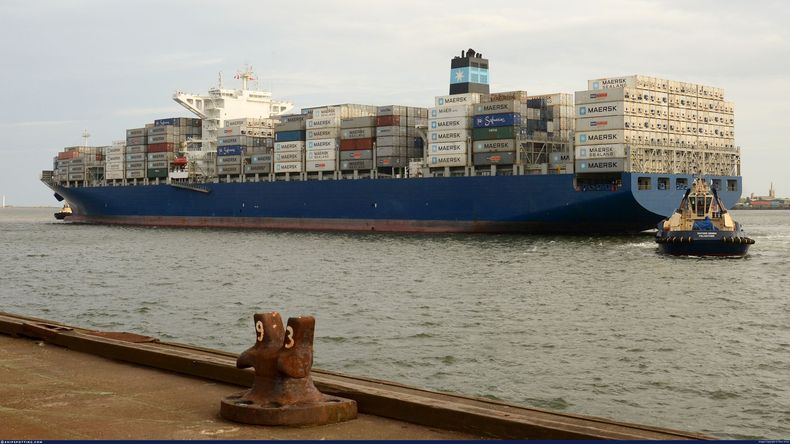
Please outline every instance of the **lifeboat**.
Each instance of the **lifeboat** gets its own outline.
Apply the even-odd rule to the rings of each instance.
[[[733,219],[722,203],[715,189],[711,189],[703,178],[696,178],[691,188],[687,190],[678,208],[671,217],[659,223],[655,241],[662,253],[678,256],[720,256],[741,257],[746,255],[750,246],[756,242],[752,239],[747,237],[741,225]]]

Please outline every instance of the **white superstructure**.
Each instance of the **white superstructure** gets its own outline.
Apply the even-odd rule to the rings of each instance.
[[[289,112],[294,107],[291,102],[272,100],[272,93],[267,91],[248,89],[249,81],[254,81],[255,77],[250,66],[234,77],[242,81],[242,89],[224,89],[221,75],[218,87],[210,88],[207,95],[198,95],[178,91],[174,94],[173,99],[203,120],[203,139],[209,139],[212,132],[216,138],[217,129],[222,127],[225,120],[244,118],[267,118]]]
[[[242,84],[241,89],[224,89],[221,73],[219,79],[218,86],[210,89],[207,95],[198,95],[178,91],[172,96],[175,101],[197,116],[202,119],[202,136],[200,140],[192,140],[188,148],[190,155],[190,162],[197,162],[199,168],[201,163],[206,163],[205,168],[210,168],[207,154],[216,152],[219,130],[224,127],[226,120],[245,118],[265,119],[290,112],[294,105],[290,102],[273,100],[271,92],[248,88],[250,81],[255,81],[255,75],[249,65],[245,70],[236,74],[235,78],[241,80]]]

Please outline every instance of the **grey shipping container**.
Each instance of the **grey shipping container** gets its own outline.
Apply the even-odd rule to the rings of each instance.
[[[126,166],[127,170],[144,170],[146,166],[146,162],[144,161],[140,161],[136,162],[127,162]]]
[[[377,107],[377,116],[389,116],[394,115],[403,116],[407,116],[407,107],[394,105],[387,106],[381,106]]]
[[[129,145],[127,146],[125,151],[127,155],[129,154],[142,153],[146,153],[147,149],[147,145],[143,144],[139,145]]]
[[[246,165],[244,167],[244,174],[265,174],[271,172],[271,162],[267,163],[263,163]]]
[[[235,156],[218,156],[217,159],[217,164],[227,165],[240,164],[241,162],[241,156],[237,155]]]
[[[249,157],[249,160],[251,164],[268,164],[272,163],[273,158],[273,154],[261,154],[259,155],[254,155]]]
[[[338,128],[321,128],[317,129],[311,129],[306,131],[306,137],[308,140],[325,139],[333,139],[338,138],[340,133]]]
[[[513,164],[515,157],[514,152],[494,152],[492,153],[478,153],[474,154],[473,159],[474,164],[482,166],[491,165],[497,165],[502,164],[506,165]]]
[[[346,119],[341,119],[341,128],[345,129],[350,128],[372,127],[376,127],[376,120],[375,116],[367,116],[365,117],[358,117]]]
[[[147,135],[147,128],[136,128],[134,129],[127,129],[126,131],[126,135],[127,139],[129,138],[145,136]]]
[[[222,136],[217,138],[217,146],[242,145],[250,145],[250,141],[251,137],[243,135],[238,136]]]
[[[148,136],[159,135],[175,135],[180,134],[178,127],[172,126],[159,126],[148,129]]]
[[[340,151],[340,161],[363,160],[368,160],[372,159],[372,150],[356,150],[352,151]]]
[[[154,136],[148,136],[147,141],[148,139],[148,144],[171,143],[176,143],[178,138],[173,135],[156,135]]]
[[[376,128],[376,137],[395,136],[408,136],[408,127],[404,126],[381,126]]]
[[[163,168],[165,169],[169,167],[169,162],[166,160],[159,160],[155,161],[151,161],[147,162],[147,169],[158,169]]]
[[[515,150],[515,140],[511,139],[500,139],[494,140],[473,141],[473,152],[477,153],[498,152],[509,152]]]
[[[171,152],[158,152],[154,153],[147,153],[147,161],[154,161],[171,160],[175,158],[175,154]],[[151,168],[158,168],[156,167],[148,167]]]
[[[302,162],[303,152],[296,152],[279,152],[274,154],[274,162],[280,163],[283,162]]]
[[[474,104],[474,115],[498,114],[505,113],[520,113],[525,106],[514,100],[506,100],[502,101]]]
[[[146,159],[146,154],[144,153],[129,153],[131,154],[126,154],[126,161],[128,162],[145,161]]]
[[[127,170],[126,173],[126,177],[130,179],[141,179],[146,177],[146,173],[145,169],[135,169],[133,170]]]
[[[370,138],[375,137],[376,134],[374,129],[375,125],[370,127],[365,127],[346,129],[341,130],[341,139],[351,139]]]
[[[377,148],[376,153],[378,157],[402,157],[407,155],[408,148],[404,146],[382,146]]]
[[[341,161],[340,166],[341,170],[360,170],[371,169],[373,165],[372,164],[372,159],[370,160],[355,160]]]
[[[241,165],[218,165],[217,170],[217,174],[220,175],[236,174],[240,174],[241,170]]]
[[[386,157],[377,157],[377,167],[403,167],[408,166],[408,158],[404,156],[398,156],[392,157],[388,156]]]
[[[146,144],[147,140],[148,139],[144,136],[139,136],[141,137],[128,137],[127,140],[127,144],[130,145],[142,145]]]

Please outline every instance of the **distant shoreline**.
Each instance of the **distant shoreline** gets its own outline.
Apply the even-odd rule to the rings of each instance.
[[[59,208],[56,206],[23,206],[11,205],[7,205],[4,207],[0,207],[0,210],[5,209],[42,209]]]
[[[732,208],[732,210],[747,210],[751,211],[766,210],[772,210],[770,211],[777,210],[790,210],[790,207],[773,207],[763,208],[743,207],[739,207],[735,208]]]

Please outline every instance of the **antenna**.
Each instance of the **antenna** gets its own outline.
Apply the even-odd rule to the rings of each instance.
[[[242,90],[248,90],[248,81],[252,80],[256,80],[255,76],[252,70],[252,65],[245,65],[245,68],[243,72],[237,71],[235,78],[242,80]]]
[[[88,133],[87,129],[85,129],[82,134],[83,141],[83,145],[84,147],[88,147],[88,139],[92,136]]]
[[[218,85],[219,89],[223,89],[223,75],[222,71],[219,71],[218,76]]]

